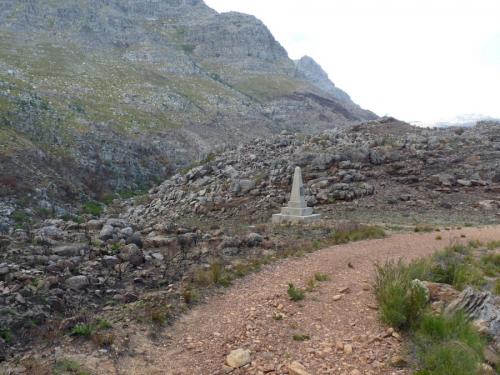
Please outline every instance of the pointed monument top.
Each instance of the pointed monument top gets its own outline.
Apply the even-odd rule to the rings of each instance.
[[[300,167],[296,167],[294,173],[292,189],[290,200],[287,207],[282,207],[281,213],[273,215],[272,219],[273,223],[282,223],[287,222],[307,224],[314,222],[320,219],[320,214],[313,214],[312,208],[308,207],[305,201],[305,194]]]
[[[293,180],[292,190],[288,207],[299,208],[306,208],[307,206],[305,201],[304,194],[303,182],[301,172],[301,168],[297,166],[295,169]]]

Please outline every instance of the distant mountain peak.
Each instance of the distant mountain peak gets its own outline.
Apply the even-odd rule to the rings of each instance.
[[[306,80],[323,91],[331,95],[335,98],[342,101],[351,101],[349,95],[342,90],[336,87],[334,83],[330,79],[327,73],[323,69],[312,57],[305,55],[300,59],[295,61],[296,67],[296,75]]]

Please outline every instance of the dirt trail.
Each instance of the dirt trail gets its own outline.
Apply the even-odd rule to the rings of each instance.
[[[466,228],[459,230],[441,231],[442,240],[436,240],[437,233],[416,233],[398,234],[384,239],[356,242],[324,249],[300,258],[284,260],[265,267],[260,271],[235,282],[233,286],[194,309],[166,330],[160,343],[154,344],[141,332],[131,338],[130,345],[136,355],[119,359],[119,374],[223,374],[225,357],[233,349],[246,348],[252,351],[252,363],[250,368],[235,370],[232,374],[287,374],[286,365],[295,359],[303,364],[311,374],[410,374],[409,369],[398,369],[388,366],[389,359],[400,351],[402,343],[397,337],[382,337],[387,329],[378,320],[374,296],[369,286],[372,281],[374,262],[401,257],[407,259],[428,255],[454,242],[464,242],[474,239],[485,241],[500,239],[500,226],[482,228]],[[316,272],[327,273],[331,280],[321,283],[300,302],[289,301],[286,291],[289,281],[303,288],[306,282]],[[310,339],[302,342],[293,340],[293,334],[309,335]],[[352,353],[346,352],[339,347],[346,344],[352,346]],[[280,320],[273,319],[273,314],[279,312],[285,316]],[[349,287],[349,291],[342,293],[342,289]]]

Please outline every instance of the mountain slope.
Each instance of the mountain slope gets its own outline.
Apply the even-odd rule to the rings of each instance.
[[[340,96],[327,85],[320,85],[308,69],[319,69],[315,64],[296,66],[262,22],[251,16],[233,12],[219,14],[198,0],[135,1],[95,0],[81,2],[76,0],[8,1],[0,3],[0,176],[1,195],[6,196],[20,190],[33,191],[38,199],[56,197],[73,200],[89,195],[99,196],[111,190],[137,189],[163,179],[178,167],[201,158],[218,147],[277,133],[285,129],[307,133],[377,117],[373,113],[361,109],[346,96]]]

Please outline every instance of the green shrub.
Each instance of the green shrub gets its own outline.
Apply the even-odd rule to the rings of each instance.
[[[289,283],[288,289],[287,292],[289,296],[292,301],[296,301],[303,300],[305,296],[304,292],[302,289],[295,287],[296,286],[292,283]]]
[[[97,318],[96,321],[96,327],[101,330],[111,329],[112,328],[112,324],[107,320],[103,318]]]
[[[32,220],[30,216],[23,210],[16,210],[12,215],[12,219],[14,220],[16,224],[18,224],[22,225],[31,223]]]
[[[401,261],[389,261],[382,265],[376,265],[376,280],[375,289],[377,298],[379,302],[381,319],[395,328],[401,328],[410,332],[415,348],[415,352],[419,370],[415,374],[422,375],[476,375],[482,360],[482,354],[485,346],[485,342],[478,332],[468,321],[464,314],[460,312],[452,316],[431,313],[427,307],[425,291],[414,279],[446,282],[462,285],[471,282],[478,282],[479,269],[474,265],[474,258],[469,254],[471,248],[458,245],[449,248],[426,260],[415,261],[406,265]],[[488,258],[488,262],[494,261]]]
[[[463,343],[475,353],[480,360],[485,344],[485,343],[478,332],[469,322],[464,314],[460,312],[451,316],[441,315],[436,315],[429,313],[424,314],[415,335],[418,346],[425,350],[430,344],[441,343],[449,341],[458,341]]]
[[[376,270],[375,293],[380,306],[380,314],[383,321],[395,328],[408,328],[415,324],[421,315],[426,304],[426,291],[412,281],[416,278],[421,279],[425,270],[421,262],[416,262],[406,265],[400,260],[399,262],[389,261],[382,265],[376,265]]]
[[[66,359],[62,359],[58,361],[57,361],[54,367],[53,372],[54,375],[65,375],[69,373],[70,374],[81,375],[90,375],[90,372],[83,370],[81,365],[77,362],[72,360]]]
[[[38,208],[36,211],[37,214],[40,218],[45,219],[53,217],[53,211],[47,208]]]
[[[0,328],[0,337],[6,341],[4,342],[10,343],[12,340],[12,334],[10,330],[11,329],[5,328]]]
[[[487,276],[493,277],[500,273],[500,254],[489,254],[482,256],[480,262],[481,267]]]
[[[435,254],[433,258],[432,274],[431,281],[448,284],[452,285],[459,290],[461,290],[467,285],[480,285],[484,284],[484,279],[481,270],[475,266],[473,260],[470,256],[470,248],[463,245],[455,245]]]
[[[83,204],[81,210],[83,214],[88,214],[94,216],[100,216],[103,212],[103,205],[98,202],[93,201]]]
[[[444,344],[438,344],[430,346],[423,354],[420,354],[420,367],[423,369],[415,373],[417,375],[473,375],[478,374],[478,364],[477,355],[474,353],[460,342],[448,342]]]
[[[296,341],[303,341],[310,340],[310,336],[305,334],[294,334],[293,336],[293,340]]]
[[[335,244],[342,244],[347,243],[353,241],[358,241],[368,239],[381,238],[385,237],[385,231],[381,227],[375,226],[355,226],[355,225],[351,228],[340,228],[333,231],[332,235],[332,239]]]
[[[321,248],[321,243],[318,239],[312,241],[312,246],[314,250],[317,250]]]
[[[92,325],[88,324],[80,323],[82,324],[78,324],[71,330],[71,334],[75,336],[86,337],[90,337],[94,331],[94,327]]]
[[[320,272],[316,272],[314,276],[315,280],[321,282],[328,281],[330,279],[328,275]]]
[[[208,269],[203,269],[199,268],[194,274],[194,280],[198,285],[202,286],[219,285],[227,287],[231,284],[231,276],[224,268],[223,264],[219,261],[211,262]]]

